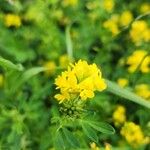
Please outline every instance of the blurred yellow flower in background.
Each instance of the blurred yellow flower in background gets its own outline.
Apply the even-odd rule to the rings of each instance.
[[[120,24],[121,26],[125,26],[129,25],[129,23],[133,20],[133,16],[131,12],[128,10],[124,11],[121,15],[120,18],[119,22],[120,20]]]
[[[118,19],[119,19],[117,15],[113,15],[111,18],[103,23],[104,28],[108,29],[112,34],[113,35],[117,35],[120,31],[119,30],[118,23]]]
[[[0,75],[0,87],[2,87],[4,83],[4,77],[1,73]]]
[[[150,89],[149,85],[145,84],[140,84],[135,86],[135,90],[136,94],[148,100],[150,100]]]
[[[94,64],[88,65],[89,64],[85,61],[80,60],[74,65],[72,64],[69,66],[67,71],[65,71],[55,79],[55,83],[57,87],[57,89],[60,89],[60,94],[56,94],[55,97],[60,103],[65,102],[63,101],[73,100],[79,97],[82,100],[86,100],[89,98],[93,98],[94,96],[94,91],[99,90],[97,91],[102,91],[107,87],[105,81],[102,77],[101,72],[98,67]]]
[[[150,12],[150,4],[148,3],[143,3],[140,8],[140,12],[143,13],[145,13]]]
[[[119,106],[118,105],[116,109],[113,113],[113,116],[112,116],[115,126],[119,126],[123,124],[126,120],[126,110],[124,106],[120,105]]]
[[[65,68],[67,68],[70,62],[70,60],[68,56],[69,55],[63,54],[65,55],[61,55],[59,58],[59,63],[60,67]]]
[[[136,147],[140,146],[139,145],[145,144],[147,143],[147,139],[148,138],[144,137],[143,131],[142,133],[141,127],[133,122],[126,122],[122,128],[120,134],[121,132],[121,134],[131,146]]]
[[[104,0],[103,3],[103,7],[106,11],[111,12],[113,10],[115,5],[114,0]]]
[[[132,73],[135,72],[138,67],[139,67],[139,70],[143,73],[148,73],[150,70],[150,65],[149,67],[150,63],[150,56],[147,56],[148,52],[144,50],[137,50],[135,51],[134,51],[132,55],[127,58],[127,64],[129,65],[128,70],[131,74]]]
[[[44,63],[44,66],[47,70],[45,72],[46,75],[49,76],[54,75],[56,70],[56,65],[54,61],[48,61]]]
[[[149,29],[147,24],[146,22],[142,20],[138,20],[138,21],[133,22],[130,32],[130,36],[133,42],[138,45],[139,43],[140,45],[142,41],[146,42],[150,41],[150,29]]]
[[[124,78],[119,78],[117,81],[117,82],[119,85],[119,86],[123,87],[127,86],[129,82],[128,79]]]
[[[78,2],[78,0],[63,0],[62,3],[62,4],[64,7],[71,6],[77,6]]]
[[[97,144],[93,142],[89,144],[91,145],[90,146],[91,150],[100,150],[100,148],[96,145]]]
[[[5,15],[5,25],[8,27],[12,27],[10,26],[16,27],[20,27],[21,25],[21,20],[20,16],[13,14],[9,14]]]

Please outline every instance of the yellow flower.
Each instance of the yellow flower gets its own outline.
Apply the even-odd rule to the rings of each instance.
[[[119,78],[117,81],[117,83],[120,85],[118,86],[124,87],[128,85],[129,81],[125,78]]]
[[[104,0],[103,2],[103,6],[106,11],[111,12],[113,9],[115,4],[113,0]]]
[[[55,83],[57,87],[57,89],[60,89],[60,94],[56,94],[55,97],[60,103],[65,102],[63,101],[73,100],[79,97],[79,99],[83,100],[87,100],[89,98],[93,98],[94,96],[94,91],[101,91],[105,89],[106,88],[106,84],[102,76],[100,71],[96,65],[96,64],[87,65],[89,64],[85,61],[79,60],[78,62],[69,66],[67,71],[64,72],[55,79]]]
[[[106,143],[105,146],[105,150],[111,150],[111,145],[108,143]]]
[[[97,146],[93,141],[90,145],[91,150],[100,150],[99,146],[98,148]]]
[[[140,85],[136,85],[135,90],[136,94],[146,99],[150,100],[150,87],[146,84],[138,84]]]
[[[113,117],[112,115],[114,123],[117,127],[118,126],[122,124],[126,121],[126,113],[125,115],[126,111],[126,110],[124,106],[120,105],[119,106],[118,105],[116,109],[113,113]]]
[[[47,61],[49,62],[45,62],[44,66],[47,70],[45,72],[47,76],[54,75],[56,69],[56,65],[54,61]]]
[[[78,2],[78,0],[63,0],[62,3],[62,4],[64,7],[71,6],[77,6]]]
[[[121,26],[125,26],[129,25],[129,23],[133,20],[133,16],[131,12],[129,11],[125,11],[121,14],[120,19],[120,24]]]
[[[18,15],[12,14],[8,14],[6,15],[5,16],[5,25],[8,27],[14,26],[15,27],[20,27],[21,25],[21,19]]]
[[[147,23],[145,21],[139,20],[134,22],[133,21],[132,27],[130,31],[130,36],[133,42],[138,45],[139,44],[143,41],[146,42],[150,41],[150,29],[148,27]]]
[[[99,8],[100,6],[99,0],[97,0],[88,2],[87,3],[86,5],[87,9],[92,10]]]
[[[143,3],[140,8],[140,12],[143,13],[145,13],[150,12],[150,4],[148,3]]]
[[[60,67],[65,68],[67,68],[70,62],[70,60],[68,56],[69,55],[62,55],[61,57],[60,55],[59,62]]]
[[[4,77],[1,73],[0,75],[0,87],[2,87],[4,83]]]
[[[108,20],[103,23],[103,26],[107,29],[113,34],[111,35],[117,35],[119,32],[118,23],[117,25],[118,17],[116,16],[114,17],[112,17],[112,18]]]
[[[125,138],[128,143],[134,147],[138,147],[140,145],[145,144],[145,138],[141,129],[139,125],[137,125],[133,122],[126,122],[122,128],[121,131],[121,135]]]
[[[128,70],[131,74],[132,73],[136,71],[137,67],[139,67],[139,70],[143,73],[148,73],[150,70],[150,66],[149,68],[150,62],[150,56],[146,56],[147,54],[148,53],[144,50],[136,50],[132,55],[128,57],[127,62],[128,66],[129,64]],[[141,66],[140,64],[141,62],[142,62]],[[140,67],[138,66],[140,65]]]

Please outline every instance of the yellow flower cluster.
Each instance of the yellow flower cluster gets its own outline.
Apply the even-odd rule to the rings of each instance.
[[[138,84],[140,85],[136,85],[135,90],[136,94],[148,100],[150,100],[150,89],[149,85],[145,84]]]
[[[90,145],[91,150],[101,150],[93,141]],[[111,148],[110,144],[106,143],[105,142],[105,146],[104,150],[111,150]]]
[[[100,150],[100,149],[93,141],[90,145],[91,150]]]
[[[71,6],[76,6],[78,4],[78,0],[63,0],[62,3],[62,4],[64,7]]]
[[[136,71],[137,67],[139,67],[139,70],[143,73],[148,73],[150,70],[150,65],[149,67],[150,63],[150,56],[147,56],[148,52],[147,54],[147,51],[143,50],[136,50],[132,55],[128,57],[127,62],[128,66],[129,64],[128,70],[131,74],[132,73]]]
[[[106,88],[106,84],[104,79],[102,77],[101,72],[95,64],[87,65],[89,64],[85,61],[79,60],[78,62],[73,65],[72,63],[68,68],[68,70],[64,72],[55,79],[55,83],[57,87],[57,89],[60,89],[60,94],[56,94],[55,97],[59,102],[60,103],[64,102],[65,101],[73,100],[77,98],[79,98],[82,100],[87,100],[87,98],[93,98],[94,96],[94,91],[99,90],[97,91],[101,91],[105,89]]]
[[[126,111],[126,110],[124,106],[119,105],[113,113],[113,119],[115,126],[118,126],[122,124],[126,121],[126,113],[125,115]]]
[[[119,18],[120,24],[121,26],[125,26],[129,25],[129,23],[133,20],[133,16],[131,12],[128,10],[125,11],[121,14],[120,19]]]
[[[138,20],[138,21],[133,22],[130,32],[130,36],[132,41],[137,45],[138,45],[142,42],[144,41],[145,42],[149,42],[150,40],[150,30],[146,22],[142,20]]]
[[[139,125],[138,125],[133,122],[126,122],[122,128],[121,131],[121,135],[125,138],[128,143],[134,147],[138,147],[138,146],[146,143],[147,141],[147,140],[144,136],[142,131]]]
[[[44,66],[47,70],[46,69],[45,73],[47,76],[54,75],[56,69],[56,65],[54,61],[48,61],[44,63]]]
[[[120,78],[117,80],[117,84],[118,83],[120,87],[124,87],[128,85],[129,81],[125,78]]]
[[[5,25],[8,27],[14,26],[15,27],[20,27],[21,25],[21,19],[18,15],[12,14],[8,14],[6,15],[5,16]]]
[[[103,7],[106,11],[111,12],[114,8],[114,4],[115,6],[114,0],[104,0],[103,3]]]
[[[104,28],[108,29],[112,34],[112,35],[116,35],[120,32],[117,22],[118,24],[118,18],[117,17],[119,16],[113,16],[113,17],[103,23]]]
[[[115,35],[119,33],[120,31],[119,27],[120,29],[120,27],[129,25],[133,19],[133,17],[132,13],[128,10],[124,11],[121,15],[116,14],[112,15],[110,19],[104,22],[103,26],[107,29],[113,34],[111,35]]]
[[[59,62],[60,67],[65,68],[67,68],[70,62],[70,60],[68,56],[68,55],[65,54],[61,56],[60,55]]]
[[[145,13],[150,12],[150,4],[148,3],[143,3],[140,8],[140,12],[143,13]]]

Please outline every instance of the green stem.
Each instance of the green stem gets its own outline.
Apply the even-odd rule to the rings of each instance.
[[[146,107],[150,109],[150,103],[149,101],[142,98],[138,96],[132,92],[126,89],[121,88],[120,86],[113,82],[106,79],[107,87],[107,91],[116,95],[124,98],[133,102],[141,105]]]

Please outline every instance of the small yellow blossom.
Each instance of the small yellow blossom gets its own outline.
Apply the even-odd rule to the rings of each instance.
[[[121,26],[125,26],[129,25],[129,23],[133,20],[133,16],[131,12],[129,11],[125,11],[121,14],[120,19],[120,24]]]
[[[143,133],[139,125],[138,125],[133,122],[126,122],[122,128],[121,130],[121,134],[131,146],[136,147],[141,146],[139,145],[145,144],[146,140],[145,139],[147,138],[145,138]]]
[[[103,3],[103,7],[106,11],[111,12],[114,8],[114,4],[115,6],[114,0],[104,0]]]
[[[118,26],[116,19],[110,19],[106,21],[103,23],[104,28],[108,29],[112,34],[112,35],[116,35],[120,32]]]
[[[118,86],[124,87],[128,85],[129,81],[125,78],[119,78],[117,81],[117,83],[120,85]]]
[[[132,27],[130,31],[130,36],[133,42],[137,45],[139,45],[142,41],[146,42],[150,41],[150,29],[149,29],[147,24],[146,22],[142,20],[138,20],[138,21],[133,22]]]
[[[8,27],[14,26],[15,27],[20,27],[21,25],[21,19],[18,15],[12,14],[8,14],[6,15],[5,16],[5,25]]]
[[[140,12],[143,13],[145,13],[150,12],[150,4],[148,3],[143,3],[140,8]]]
[[[119,106],[118,105],[116,109],[113,113],[113,116],[112,116],[115,126],[119,126],[125,122],[126,120],[126,113],[125,115],[126,111],[126,110],[124,106],[120,105]]]
[[[140,85],[136,85],[135,90],[136,94],[148,100],[150,100],[150,89],[149,85],[145,84],[138,84]]]
[[[0,75],[0,87],[2,87],[4,83],[4,77],[1,73]]]
[[[69,55],[62,55],[61,57],[60,55],[59,62],[60,67],[65,68],[67,68],[70,62],[70,60],[68,56]]]
[[[93,1],[87,2],[86,7],[87,9],[92,10],[96,9],[100,7],[100,3],[99,0],[97,0]]]
[[[54,61],[47,61],[49,62],[45,62],[44,66],[47,70],[45,72],[47,76],[54,75],[56,69],[56,65]]]
[[[73,65],[72,63],[70,66],[69,66],[67,71],[65,71],[55,79],[55,83],[57,87],[57,89],[60,89],[60,94],[56,94],[55,97],[60,103],[65,102],[63,101],[73,100],[79,97],[81,100],[85,100],[89,98],[93,98],[94,96],[94,91],[99,90],[97,91],[102,91],[106,88],[106,84],[104,79],[102,77],[101,72],[95,64],[87,65],[89,64],[85,61],[79,60],[78,62]]]
[[[99,146],[98,148],[97,146],[93,141],[90,145],[91,150],[100,150]]]
[[[57,20],[61,20],[61,19],[63,16],[64,15],[62,10],[61,9],[58,9],[54,10],[54,11],[52,15],[52,17],[56,18]]]
[[[105,143],[105,150],[111,150],[111,145],[109,143]]]
[[[63,0],[62,3],[62,4],[64,7],[71,6],[77,6],[78,2],[78,0]]]
[[[145,56],[148,54],[147,51],[143,50],[136,50],[132,55],[128,57],[127,62],[128,66],[129,64],[128,71],[131,73],[135,72],[138,67],[139,67],[139,70],[143,73],[148,73],[150,70],[150,65],[149,67],[150,63],[150,56]]]

